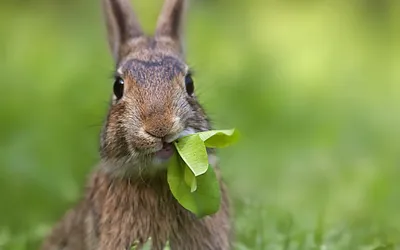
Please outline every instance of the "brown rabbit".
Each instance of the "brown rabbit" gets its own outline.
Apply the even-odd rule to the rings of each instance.
[[[102,0],[107,24],[109,44],[116,63],[115,81],[113,87],[114,94],[108,115],[102,131],[100,151],[101,161],[89,180],[84,197],[76,207],[67,213],[61,222],[55,227],[42,246],[42,250],[78,250],[91,249],[109,250],[130,249],[133,244],[139,242],[139,249],[151,236],[152,240],[152,249],[162,249],[168,240],[172,249],[205,249],[220,250],[230,249],[230,237],[229,204],[224,184],[220,181],[222,195],[221,208],[216,214],[200,219],[180,205],[171,194],[166,177],[166,163],[175,152],[170,143],[181,136],[211,129],[206,115],[196,99],[193,83],[188,67],[184,62],[181,32],[183,15],[186,4],[185,0],[165,0],[154,37],[147,37],[143,34],[135,15],[128,0]],[[210,163],[215,169],[220,180],[220,175],[216,165],[214,153],[210,150],[209,155]]]

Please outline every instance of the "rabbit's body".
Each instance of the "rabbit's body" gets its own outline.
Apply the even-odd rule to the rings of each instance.
[[[91,249],[101,250],[116,249],[129,249],[136,241],[145,243],[151,236],[153,249],[162,249],[168,240],[172,249],[229,249],[229,237],[230,226],[228,222],[228,205],[227,196],[223,197],[221,209],[217,214],[200,220],[179,205],[173,197],[166,182],[165,171],[147,181],[131,180],[125,178],[117,179],[98,171],[91,178],[85,198],[74,210],[70,211],[55,229],[44,245],[44,249],[82,250]],[[223,194],[225,193],[222,185]]]
[[[222,194],[220,210],[214,214],[200,219],[180,205],[172,195],[167,182],[166,167],[174,152],[172,142],[181,136],[211,129],[208,119],[195,97],[193,81],[187,66],[184,62],[180,31],[185,0],[166,0],[153,38],[144,36],[134,14],[131,10],[129,0],[103,0],[103,6],[105,11],[110,47],[117,66],[114,87],[114,95],[101,136],[100,150],[101,160],[99,166],[92,174],[81,202],[65,216],[54,229],[43,245],[42,250],[129,250],[135,242],[139,242],[139,247],[151,237],[153,250],[162,249],[168,240],[172,249],[185,250],[197,249],[224,250],[230,249],[230,235],[229,204],[226,189],[221,179],[213,151],[209,152],[210,165],[215,168],[220,185]]]
[[[73,210],[68,213],[64,219],[54,230],[53,234],[44,245],[44,249],[82,250],[91,249],[101,250],[116,249],[130,249],[135,241],[144,242],[151,236],[153,249],[163,249],[164,244],[169,240],[171,249],[229,249],[229,231],[227,197],[224,196],[220,211],[215,215],[202,219],[198,219],[192,214],[180,206],[173,197],[166,182],[165,173],[146,181],[123,179],[116,179],[98,171],[92,177],[84,200]],[[222,185],[223,194],[225,193]]]

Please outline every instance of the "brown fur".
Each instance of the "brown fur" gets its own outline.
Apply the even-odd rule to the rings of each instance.
[[[229,237],[230,226],[227,219],[228,215],[228,203],[224,185],[221,186],[223,197],[222,207],[218,213],[203,219],[198,219],[192,214],[180,206],[172,196],[166,183],[165,172],[146,181],[134,180],[123,178],[113,178],[106,174],[98,172],[92,176],[85,199],[73,210],[69,212],[62,222],[57,226],[43,247],[43,249],[63,249],[67,250],[100,249],[129,249],[136,239],[143,244],[151,236],[153,244],[153,249],[161,249],[169,238],[171,249],[229,249]]]
[[[128,0],[103,0],[111,51],[117,64],[116,75],[124,80],[123,96],[119,99],[114,96],[101,136],[100,150],[101,162],[91,176],[84,197],[80,203],[66,215],[53,230],[42,246],[42,250],[90,250],[129,249],[137,240],[141,245],[151,236],[154,249],[162,249],[168,239],[172,249],[230,249],[229,203],[226,190],[214,161],[210,162],[216,170],[222,193],[221,208],[216,214],[200,219],[182,207],[171,194],[166,177],[166,162],[156,162],[155,152],[163,148],[163,143],[173,141],[183,133],[209,130],[210,126],[207,117],[195,96],[187,94],[184,81],[188,68],[184,61],[181,40],[182,17],[185,4],[185,0],[166,0],[159,19],[155,38],[145,37],[132,11]]]

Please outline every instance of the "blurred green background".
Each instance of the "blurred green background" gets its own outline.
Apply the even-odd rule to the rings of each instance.
[[[400,249],[400,83],[400,0],[330,0],[326,1],[266,0],[194,0],[188,17],[187,34],[188,61],[195,68],[197,93],[214,121],[216,128],[238,127],[243,135],[241,144],[220,151],[222,173],[229,185],[235,211],[236,249],[366,249]],[[0,249],[36,249],[52,225],[80,196],[86,177],[98,160],[98,135],[111,96],[113,63],[108,51],[99,1],[59,0],[0,0]],[[136,0],[134,5],[146,31],[152,33],[162,1]]]

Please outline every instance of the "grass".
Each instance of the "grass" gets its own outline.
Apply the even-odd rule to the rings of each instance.
[[[399,22],[400,6],[397,1],[381,1],[374,6],[368,1],[204,1],[193,2],[188,25],[188,61],[195,69],[195,89],[217,128],[238,127],[243,137],[238,145],[220,151],[222,171],[232,197],[236,235],[235,249],[326,249],[351,250],[400,249],[400,191],[399,187],[400,117],[398,113],[400,91],[399,78],[400,38],[395,34]],[[60,1],[32,0],[23,2],[2,1],[0,7],[0,153],[0,249],[35,249],[56,220],[79,199],[87,175],[98,160],[98,136],[112,89],[112,61],[108,53],[98,1]],[[134,1],[146,30],[152,30],[161,1]]]

